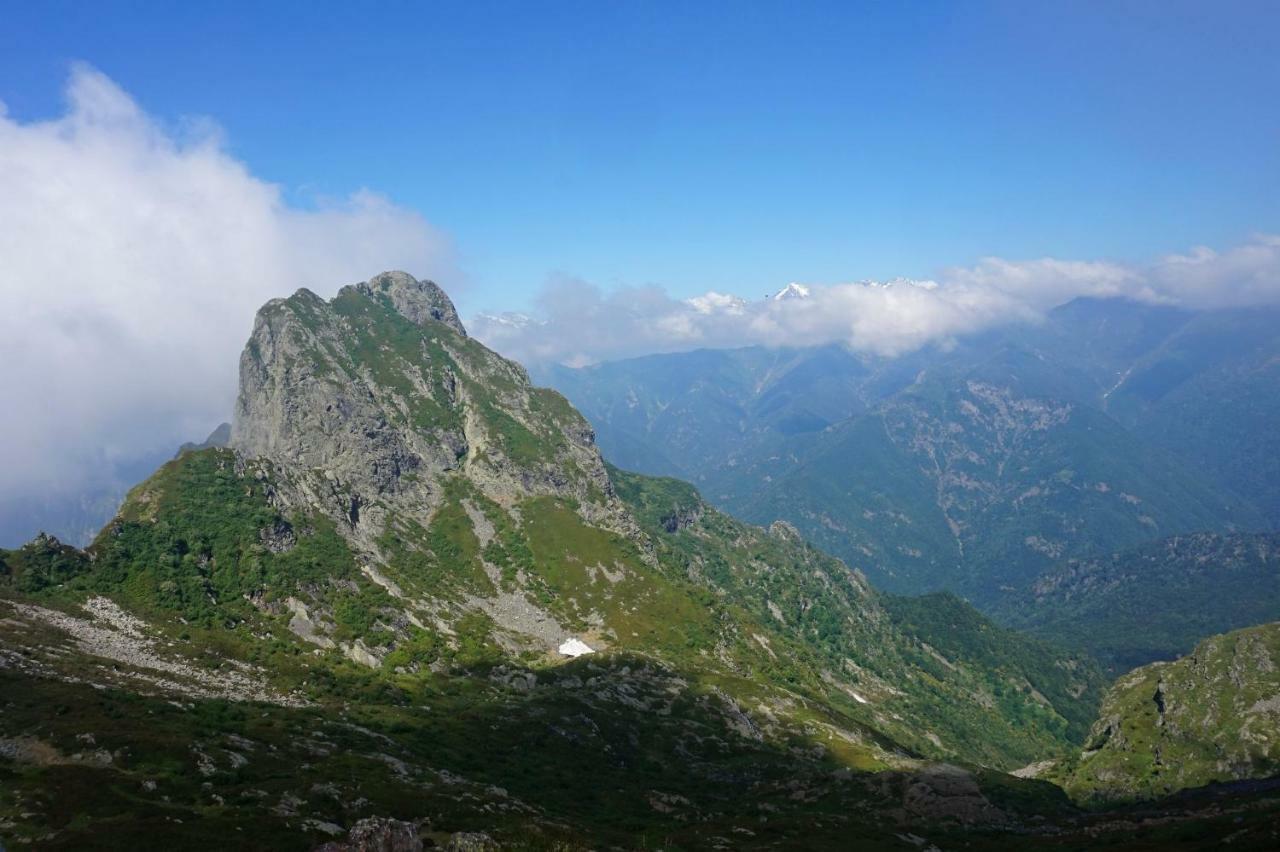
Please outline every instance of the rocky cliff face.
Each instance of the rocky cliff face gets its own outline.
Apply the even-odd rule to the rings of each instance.
[[[416,280],[406,272],[390,271],[377,276],[369,281],[355,285],[355,289],[363,295],[376,300],[387,299],[397,312],[417,325],[426,327],[429,321],[441,322],[465,338],[466,332],[451,300],[439,286],[428,280]]]
[[[323,511],[368,559],[383,559],[377,539],[394,513],[427,519],[441,502],[443,476],[461,472],[499,506],[536,494],[578,499],[585,517],[617,520],[620,514],[589,426],[556,392],[532,387],[525,370],[469,339],[449,298],[435,284],[395,271],[341,290],[329,303],[307,290],[268,303],[260,310],[240,364],[240,389],[230,445],[243,455],[273,462],[281,483],[279,498],[285,507]]]

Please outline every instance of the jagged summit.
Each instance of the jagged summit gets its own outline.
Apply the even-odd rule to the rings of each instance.
[[[359,548],[373,555],[389,514],[404,513],[426,517],[438,506],[445,476],[461,472],[498,504],[537,494],[568,497],[608,515],[610,486],[589,425],[557,392],[533,387],[524,369],[467,337],[447,296],[436,284],[391,271],[342,290],[329,303],[307,290],[263,305],[240,361],[240,384],[230,445],[247,457],[267,459],[286,472],[293,487],[281,491],[281,499],[297,507],[320,507],[354,538]]]
[[[464,337],[467,333],[450,298],[438,285],[429,280],[419,280],[405,272],[393,270],[381,273],[367,281],[354,285],[356,290],[370,296],[386,295],[398,312],[416,324],[422,325],[431,320],[444,323]]]

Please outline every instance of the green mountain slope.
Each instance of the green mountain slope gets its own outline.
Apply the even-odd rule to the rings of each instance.
[[[709,507],[684,483],[615,472],[620,496],[635,508],[643,528],[653,536],[660,562],[710,588],[719,599],[735,601],[760,621],[799,640],[785,649],[767,645],[777,660],[808,660],[824,682],[841,688],[877,729],[927,754],[941,746],[969,759],[1002,765],[1002,753],[1030,754],[1053,746],[1043,733],[1048,730],[1068,740],[1079,739],[1091,719],[1100,680],[1092,663],[998,629],[968,605],[954,598],[892,599],[876,594],[861,575],[803,542],[792,527],[777,523],[767,532],[741,523]],[[1016,651],[1003,646],[1002,639],[1026,643]],[[785,682],[795,676],[782,670],[777,673]],[[915,621],[900,616],[909,610],[918,617]]]
[[[647,534],[641,546],[583,523],[572,510],[538,497],[521,506],[521,519],[480,553],[467,514],[446,501],[425,534],[421,551],[412,545],[376,572],[381,584],[360,569],[348,543],[324,516],[279,516],[266,497],[279,485],[260,468],[240,469],[231,450],[185,453],[132,493],[123,511],[86,553],[44,539],[0,557],[13,589],[61,604],[104,595],[130,611],[185,632],[209,631],[203,640],[268,666],[275,682],[292,695],[298,689],[297,638],[317,647],[336,664],[415,672],[507,663],[546,666],[553,648],[534,649],[516,627],[560,623],[615,653],[641,652],[676,668],[737,673],[766,690],[798,691],[842,710],[846,724],[892,751],[903,744],[916,752],[1012,767],[1078,738],[1100,694],[1101,675],[1081,659],[1050,652],[1009,665],[993,647],[951,658],[910,629],[900,629],[866,581],[779,525],[771,533],[739,523],[705,505],[687,485],[614,471],[621,495]],[[964,610],[950,637],[958,649],[995,627],[965,605],[953,600],[945,608]],[[386,588],[427,598],[411,609]],[[503,596],[504,580],[522,592],[523,608]],[[490,557],[508,575],[490,579],[482,566]],[[652,568],[640,560],[643,546],[658,557]],[[995,694],[1006,696],[1007,706],[991,709]],[[448,607],[464,601],[454,621]],[[266,645],[256,639],[265,630],[273,637]]]
[[[1280,618],[1280,536],[1273,534],[1220,534],[1202,533],[1174,537],[1102,557],[1068,561],[1043,574],[1022,594],[1011,597],[997,613],[1004,622],[1062,644],[1088,651],[1115,671],[1123,671],[1157,660],[1168,660],[1186,653],[1203,637]]]
[[[892,623],[916,641],[915,662],[941,680],[951,680],[957,667],[968,667],[984,674],[985,682],[974,686],[985,690],[987,701],[997,702],[1002,718],[1017,719],[1029,710],[1020,693],[1024,684],[1031,687],[1041,705],[1057,707],[1068,723],[1067,732],[1072,742],[1078,742],[1092,722],[1092,660],[1064,657],[1059,647],[992,624],[971,606],[948,592],[916,597],[887,596],[884,601]],[[936,707],[937,716],[946,716],[950,712],[943,702]]]
[[[1090,799],[1150,798],[1214,782],[1266,777],[1280,772],[1280,635],[1280,622],[1208,638],[1182,659],[1143,666],[1118,680],[1103,702],[1101,714],[1080,757],[1053,769],[1054,775],[1076,797]]]

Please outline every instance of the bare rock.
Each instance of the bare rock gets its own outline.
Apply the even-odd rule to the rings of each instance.
[[[351,829],[345,839],[327,842],[315,848],[315,852],[421,852],[423,845],[418,832],[418,826],[414,823],[382,817],[371,817],[359,821]]]
[[[387,296],[398,312],[419,325],[432,321],[444,323],[461,335],[466,336],[465,329],[451,300],[439,286],[428,280],[417,280],[405,272],[391,270],[355,286],[361,292],[372,297]]]
[[[447,852],[497,852],[502,847],[488,835],[480,832],[460,832],[452,835],[442,848]]]

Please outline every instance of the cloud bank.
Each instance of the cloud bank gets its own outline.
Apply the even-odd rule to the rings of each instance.
[[[449,276],[449,245],[422,217],[368,191],[306,209],[288,204],[279,187],[256,177],[226,151],[216,128],[203,121],[165,128],[103,74],[81,65],[69,75],[65,114],[49,121],[23,122],[0,112],[0,380],[6,415],[0,419],[0,514],[8,501],[90,491],[132,459],[171,453],[182,440],[199,439],[232,411],[239,351],[250,333],[254,311],[266,300],[305,286],[329,296],[341,283],[362,280],[388,267]]]
[[[1221,253],[1202,247],[1143,266],[1097,261],[984,259],[975,266],[945,270],[937,280],[866,281],[825,286],[790,287],[778,298],[750,301],[714,291],[686,300],[673,299],[658,287],[626,288],[606,292],[586,282],[569,279],[554,280],[543,289],[534,317],[517,314],[481,314],[468,324],[473,335],[507,355],[529,363],[559,362],[573,366],[648,353],[746,345],[791,346],[842,343],[857,351],[890,357],[1008,323],[1037,321],[1050,309],[1078,297],[1118,297],[1204,309],[1280,304],[1280,236],[1261,236]]]

